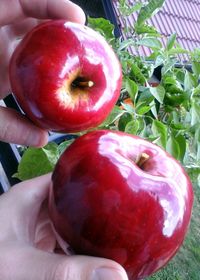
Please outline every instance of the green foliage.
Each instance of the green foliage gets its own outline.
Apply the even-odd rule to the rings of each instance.
[[[149,87],[149,89],[151,93],[160,104],[163,104],[163,102],[165,95],[165,88],[163,86],[159,85],[156,87]]]
[[[104,36],[106,40],[110,43],[112,43],[113,40],[115,40],[114,33],[114,25],[109,21],[103,18],[93,18],[89,17],[88,20],[88,26],[94,29],[99,32],[102,36]]]
[[[125,27],[123,30],[125,40],[121,38],[116,39],[113,46],[118,55],[122,65],[124,79],[120,98],[117,105],[123,105],[123,112],[117,116],[119,117],[105,127],[115,129],[133,134],[139,135],[159,145],[165,149],[174,157],[187,167],[191,165],[191,154],[197,166],[200,166],[200,87],[199,83],[200,71],[200,49],[195,49],[191,52],[183,48],[176,41],[176,33],[171,34],[166,40],[166,45],[162,44],[162,37],[159,32],[155,27],[149,25],[148,21],[164,4],[164,0],[135,1],[131,7],[126,0],[119,0],[119,11],[124,21]],[[154,70],[157,66],[161,66],[161,80],[157,86],[152,86],[150,79]],[[129,14],[137,12],[138,16],[134,26],[127,26]],[[148,58],[140,55],[140,48],[145,46],[151,50],[151,54]],[[186,54],[188,58],[188,64],[181,64],[180,58],[179,54]],[[123,101],[127,96],[132,99],[133,107]],[[130,52],[130,47],[135,51]]]
[[[173,47],[175,43],[176,39],[176,33],[174,33],[168,38],[167,42],[167,46],[166,47],[167,51],[170,51]]]
[[[117,106],[115,106],[108,117],[107,118],[99,127],[99,128],[103,129],[103,128],[107,129],[105,128],[111,128],[111,127],[114,123],[115,122],[120,118],[123,114],[124,113],[122,109],[121,109]]]
[[[33,178],[47,173],[52,171],[59,156],[57,148],[57,145],[54,143],[49,143],[43,148],[37,149],[39,148],[29,148],[25,151],[18,167],[17,173],[13,176],[21,180],[25,180]]]
[[[154,15],[155,15],[158,10],[162,7],[165,1],[166,0],[149,0],[147,4],[141,8],[137,19],[137,25],[139,25],[143,24],[143,23]]]
[[[135,81],[131,80],[128,76],[125,81],[125,88],[133,102],[134,102],[138,92],[138,86]]]
[[[119,9],[121,13],[125,16],[128,16],[132,14],[132,13],[137,11],[140,10],[143,5],[140,1],[135,1],[135,2],[131,8],[130,6],[127,1],[128,0],[119,0]]]
[[[17,172],[13,176],[23,181],[24,180],[30,179],[38,176],[46,174],[52,171],[54,171],[53,170],[58,159],[63,152],[73,141],[74,140],[67,140],[58,145],[55,143],[48,143],[45,147],[41,148],[35,148],[29,147],[31,148],[26,149],[18,166],[18,168]]]
[[[162,48],[162,45],[160,41],[158,41],[160,40],[154,37],[144,37],[146,38],[142,38],[142,39],[137,41],[138,46],[139,45],[148,47],[152,49],[152,50],[154,49],[158,49]]]
[[[167,126],[161,122],[157,120],[153,120],[153,122],[151,127],[152,133],[153,131],[153,136],[157,137],[156,143],[163,147],[164,148],[166,148],[167,140]]]
[[[139,35],[144,34],[148,34],[152,36],[159,36],[159,33],[154,27],[147,24],[137,25],[139,24],[135,23],[135,32]]]

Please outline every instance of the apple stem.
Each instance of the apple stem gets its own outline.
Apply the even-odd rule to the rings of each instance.
[[[95,84],[91,81],[76,81],[72,83],[75,84],[73,85],[80,87],[91,87]]]
[[[139,167],[143,167],[141,166],[151,157],[149,155],[145,153],[141,153],[141,155],[139,155],[135,162]]]

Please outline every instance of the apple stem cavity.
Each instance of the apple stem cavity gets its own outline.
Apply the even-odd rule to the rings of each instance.
[[[141,153],[137,158],[135,162],[138,167],[142,168],[143,164],[148,160],[149,160],[150,156],[146,153]]]

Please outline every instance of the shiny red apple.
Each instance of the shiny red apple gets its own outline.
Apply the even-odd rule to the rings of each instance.
[[[20,43],[13,54],[10,65],[10,78],[12,90],[18,102],[23,110],[34,123],[43,128],[50,130],[65,132],[75,132],[85,130],[98,125],[104,121],[114,106],[120,94],[122,76],[120,63],[112,49],[101,35],[87,27],[76,23],[67,22],[63,20],[56,20],[46,22],[38,26],[28,33]]]
[[[130,280],[142,279],[164,266],[174,255],[182,244],[187,231],[190,220],[193,201],[193,192],[191,183],[189,178],[179,163],[159,147],[143,139],[120,132],[103,130],[91,132],[75,140],[73,144],[64,152],[57,164],[52,177],[52,187],[50,192],[49,207],[51,219],[55,230],[61,238],[71,246],[75,253],[110,258],[120,263],[126,270]]]

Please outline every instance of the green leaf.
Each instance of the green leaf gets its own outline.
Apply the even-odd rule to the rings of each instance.
[[[150,87],[145,87],[141,86],[139,90],[138,99],[137,103],[143,103],[147,105],[149,105],[154,99],[154,98],[151,93],[150,91]]]
[[[191,112],[191,126],[195,126],[193,125],[198,124],[200,123],[200,105],[198,104],[194,101],[193,103],[192,101]]]
[[[194,75],[188,71],[186,71],[185,76],[184,82],[184,86],[186,91],[189,90],[190,90],[197,86],[198,85],[198,81]]]
[[[184,91],[181,84],[176,78],[177,77],[169,76],[163,78],[163,83],[165,87],[166,92],[165,97],[165,103],[173,106],[177,106],[188,100],[190,98],[190,94],[186,91]]]
[[[149,105],[145,105],[146,103],[147,102],[143,102],[141,103],[137,103],[136,109],[136,113],[140,115],[144,115],[145,114],[151,110],[151,107]]]
[[[192,64],[192,69],[194,74],[195,74],[198,78],[200,74],[200,63],[196,61],[193,61]]]
[[[154,67],[156,68],[164,63],[165,59],[166,58],[162,55],[158,55],[155,60],[155,64]]]
[[[179,69],[175,68],[174,71],[175,69],[175,75],[176,79],[179,83],[184,84],[185,74],[185,72],[183,68]]]
[[[193,98],[197,98],[197,100],[199,100],[200,94],[200,84],[195,88],[193,90]]]
[[[139,10],[140,10],[143,5],[142,3],[138,2],[135,3],[132,7],[125,2],[127,1],[121,0],[119,2],[119,9],[123,16],[129,16],[133,13]]]
[[[118,119],[124,114],[124,112],[121,108],[120,110],[120,107],[116,105],[111,112],[107,118],[99,127],[107,127],[111,124],[113,123]]]
[[[75,139],[71,139],[67,140],[63,142],[60,144],[59,143],[58,150],[60,156],[72,143],[73,143]]]
[[[128,40],[124,40],[121,42],[120,43],[117,51],[119,52],[125,49],[130,46],[134,45],[136,43],[132,40],[134,39],[126,39]]]
[[[161,43],[157,38],[151,37],[147,37],[143,38],[137,42],[137,45],[145,46],[153,49],[160,49],[162,48],[162,44]]]
[[[137,95],[138,91],[138,85],[132,80],[130,78],[126,78],[125,82],[125,86],[126,90],[128,93],[133,102],[135,102],[135,99]]]
[[[176,40],[176,35],[177,37],[176,33],[175,33],[171,34],[172,35],[168,38],[167,42],[167,46],[166,47],[168,51],[172,49]]]
[[[166,85],[173,85],[171,84],[175,85],[179,85],[181,84],[177,82],[175,78],[176,77],[170,76],[164,76],[163,79],[163,83]],[[182,90],[181,86],[180,87]]]
[[[154,136],[156,137],[159,136],[159,138],[157,142],[157,144],[161,146],[165,149],[166,148],[167,138],[167,126],[165,125],[161,122],[157,120],[153,120],[152,127],[151,127],[153,135]]]
[[[184,91],[181,84],[177,79],[177,78],[172,76],[168,76],[163,78],[163,83],[165,87],[165,90],[171,94],[179,93],[180,94],[184,94]]]
[[[165,95],[165,88],[160,85],[156,87],[149,87],[151,93],[157,100],[160,104],[163,104],[163,102]]]
[[[134,114],[135,113],[135,109],[131,106],[128,104],[121,102],[122,105],[125,110],[126,111],[130,114]]]
[[[167,143],[166,147],[166,151],[172,155],[172,156],[178,160],[180,156],[180,150],[179,145],[175,138],[171,135],[168,140]]]
[[[146,80],[141,70],[136,64],[133,64],[131,65],[130,78],[133,80],[137,83],[143,85],[145,85],[143,84],[147,81]]]
[[[120,118],[118,124],[118,129],[121,131],[125,131],[125,128],[127,124],[128,123],[133,120],[133,116],[132,115],[128,113],[124,113]]]
[[[162,75],[165,75],[168,71],[172,69],[172,68],[175,64],[177,61],[176,59],[170,59],[168,62],[163,65],[162,70]]]
[[[143,5],[142,3],[138,2],[132,7],[128,6],[129,10],[129,13],[126,15],[128,16],[137,11],[141,9]]]
[[[186,149],[186,140],[184,136],[180,134],[179,135],[175,137],[175,139],[179,146],[179,155],[177,159],[181,161],[182,163],[185,155]]]
[[[192,60],[200,63],[200,48],[194,48],[193,51],[190,52],[191,58]]]
[[[188,167],[186,164],[186,171],[190,178],[193,184],[197,184],[199,188],[200,186],[197,181],[199,180],[197,180],[200,174],[200,166],[193,166],[189,165]]]
[[[139,25],[143,24],[145,21],[151,17],[156,14],[156,13],[163,5],[165,1],[166,0],[149,0],[148,3],[148,4],[141,8],[141,9],[138,16],[137,23]]]
[[[20,162],[18,166],[18,170],[16,174],[13,176],[23,181],[24,180],[30,179],[50,172],[53,170],[56,163],[59,157],[58,146],[54,143],[50,143],[45,146],[46,147],[40,148],[33,148],[31,147],[27,149],[24,153]]]
[[[143,117],[139,117],[138,119],[137,117],[137,120],[139,124],[139,128],[137,132],[137,136],[138,134],[139,136],[144,138],[147,137],[147,126],[145,121]]]
[[[172,122],[170,125],[170,126],[172,129],[181,130],[186,130],[188,127],[188,125],[183,122],[183,123],[178,122],[180,123],[176,123]],[[179,116],[180,118],[180,115]]]
[[[110,21],[103,18],[94,18],[88,17],[88,26],[97,31],[109,41],[113,40],[115,39],[114,32],[114,26]]]
[[[189,51],[184,49],[180,47],[175,47],[177,48],[173,48],[168,51],[168,55],[172,55],[185,54],[189,54]]]
[[[159,32],[155,29],[155,27],[145,24],[139,25],[135,24],[134,29],[135,27],[135,32],[139,35],[144,34],[148,34],[154,36],[160,36]]]
[[[131,134],[136,135],[138,130],[139,130],[139,124],[138,120],[133,120],[131,121],[127,124],[125,128],[125,132]]]
[[[155,118],[158,119],[158,114],[156,106],[155,99],[153,99],[150,104],[151,110],[152,113]]]

